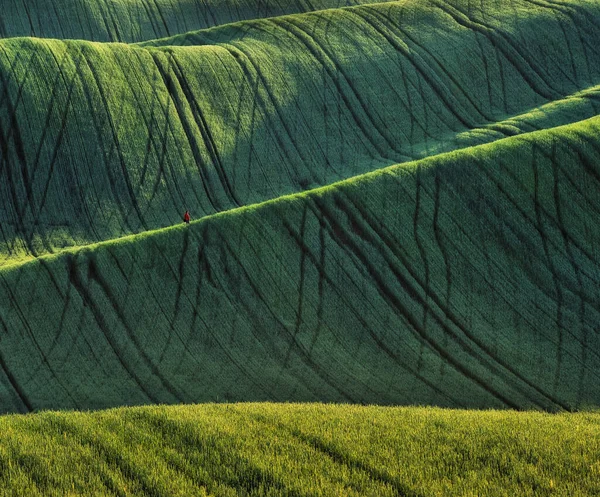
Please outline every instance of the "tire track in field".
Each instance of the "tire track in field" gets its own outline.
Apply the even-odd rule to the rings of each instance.
[[[487,25],[480,21],[478,22],[471,19],[455,6],[436,0],[430,0],[431,3],[446,13],[460,25],[466,28],[481,34],[487,38],[493,46],[497,46],[504,56],[515,68],[529,85],[533,91],[545,99],[549,101],[559,98],[560,96],[548,83],[542,76],[543,72],[534,61],[532,57],[526,57],[519,52],[512,39],[504,34],[503,32]]]
[[[263,109],[265,115],[268,115],[266,102],[259,90],[259,82],[264,90],[283,129],[296,155],[302,164],[307,164],[307,160],[296,141],[283,114],[272,91],[269,87],[268,83],[255,61],[237,45],[221,44],[230,54],[241,69],[249,84],[253,79],[250,67],[256,76],[256,88],[255,95],[258,101],[258,107]],[[290,164],[295,167],[297,162],[291,154],[284,142],[284,138],[279,133],[277,127],[272,125],[273,134],[282,153],[288,161],[284,161],[284,167],[292,184],[297,176],[290,168]]]
[[[218,332],[213,332],[213,326],[209,323],[198,313],[195,315],[200,318],[205,330],[210,333],[212,338],[222,351],[230,362],[232,364],[243,373],[243,377],[249,379],[272,400],[275,400],[270,393],[269,389],[259,382],[259,379],[245,368],[243,361],[240,361],[234,357],[229,348],[225,345]],[[176,280],[177,274],[171,263],[164,255],[161,247],[155,244],[155,249],[162,259],[165,266],[169,268],[174,280]],[[178,337],[186,350],[195,361],[197,361],[194,355],[189,349],[185,341],[178,335]],[[182,295],[186,298],[191,306],[193,306],[193,302],[186,292],[182,290]],[[227,293],[225,296],[233,307],[235,307],[234,302]],[[211,286],[216,287],[216,281],[211,281]],[[207,243],[202,235],[201,244]],[[200,292],[197,284],[196,291],[196,296]],[[226,286],[221,284],[221,288],[225,291]],[[212,271],[209,264],[209,275]],[[257,342],[261,342],[257,337]]]
[[[73,167],[73,175],[76,179],[77,189],[80,193],[80,205],[86,217],[88,227],[92,233],[93,239],[98,240],[102,239],[98,232],[88,205],[83,195],[83,188],[81,188],[81,180],[80,182],[77,168]],[[83,55],[79,52],[76,59],[71,55],[71,58],[76,60],[74,64],[74,74],[84,86],[85,82],[83,79],[80,66]],[[62,64],[56,56],[55,51],[49,48],[49,52],[59,70],[63,76],[63,80],[66,84],[67,79],[62,70]],[[82,89],[87,99],[88,105],[90,105],[91,100],[85,88]],[[73,117],[77,124],[80,124],[78,114],[74,112]],[[38,215],[42,210],[41,204],[38,208]],[[75,85],[75,79],[71,84]],[[96,197],[99,196],[95,190]],[[36,223],[40,220],[36,218]]]
[[[200,439],[185,428],[193,425],[188,422],[178,422],[167,417],[161,417],[142,411],[137,411],[135,418],[136,427],[141,424],[149,428],[152,433],[159,432],[164,445],[179,453],[182,447],[191,450],[191,454],[186,450],[186,456],[196,460],[196,464],[201,464],[201,468],[208,473],[208,478],[198,480],[198,474],[189,470],[189,466],[173,460],[176,470],[199,486],[205,486],[209,492],[214,485],[217,489],[223,485],[234,492],[238,493],[243,490],[249,496],[266,488],[275,489],[282,494],[294,497],[300,497],[304,495],[289,488],[270,471],[259,468],[248,459],[238,454],[232,465],[237,468],[237,478],[231,478],[225,479],[225,474],[214,475],[211,469],[218,466],[222,455],[222,449],[236,445],[236,441],[222,430],[218,430],[218,437],[214,435],[206,439]],[[204,458],[199,461],[201,453]]]
[[[290,347],[294,349],[296,355],[304,364],[308,369],[312,371],[326,384],[333,390],[339,394],[344,401],[357,402],[350,393],[337,384],[328,371],[315,362],[305,349],[297,340],[280,317],[271,307],[258,286],[253,280],[245,267],[225,237],[221,237],[221,241],[229,256],[233,259],[240,271],[240,279],[242,276],[267,312],[289,339]],[[246,315],[251,318],[253,314],[252,309],[257,304],[245,303],[241,298],[241,294],[236,296],[239,300],[240,304],[245,307]],[[305,383],[309,391],[314,390],[313,385],[309,384],[305,378],[295,378]],[[314,397],[319,398],[318,392]]]
[[[541,238],[544,233],[539,231],[539,222],[534,208],[532,215],[529,215],[524,208],[517,203],[511,194],[509,189],[505,187],[488,172],[486,167],[480,164],[479,169],[511,204],[527,223],[537,229]],[[577,248],[580,254],[584,255],[590,263],[596,265],[593,254],[589,253],[581,244],[565,231],[565,235],[573,247]],[[538,202],[537,208],[547,223],[550,223],[555,230],[562,231],[554,216],[552,216],[542,204]],[[518,180],[518,179],[511,170],[505,168],[503,174],[513,180],[513,184],[517,186],[525,193],[530,193],[529,188]],[[600,312],[600,305],[594,300],[585,296],[572,287],[568,290],[580,298],[583,299],[597,311]],[[560,253],[561,249],[558,243],[551,237],[544,237],[549,249],[551,246],[556,252]],[[590,280],[595,281],[594,276],[581,268],[580,271]],[[541,155],[546,155],[540,147],[533,146],[532,150]],[[554,298],[545,292],[544,295],[554,300]],[[563,279],[563,284],[568,285],[567,281]]]
[[[157,53],[151,52],[155,65],[160,75],[177,112],[178,117],[184,131],[198,170],[206,197],[213,211],[218,212],[225,209],[221,201],[215,196],[213,184],[209,174],[204,170],[206,165],[200,148],[191,124],[188,119],[184,104],[180,96],[175,82],[171,76],[171,67],[169,64],[166,70]]]
[[[23,236],[23,240],[30,254],[34,255],[38,254],[32,243],[33,233],[26,227],[23,217],[28,206],[33,210],[33,193],[25,151],[25,146],[22,138],[17,114],[17,110],[22,98],[24,86],[28,78],[31,67],[37,55],[34,52],[24,65],[25,69],[21,82],[17,82],[17,92],[14,104],[9,94],[10,82],[6,77],[4,71],[0,71],[0,77],[3,87],[2,104],[6,103],[8,116],[9,127],[5,134],[4,127],[0,121],[0,150],[7,174],[7,178],[17,216],[15,222]],[[19,201],[17,190],[17,178],[13,177],[13,171],[9,159],[9,146],[12,141],[21,175],[22,186],[25,192],[25,199],[22,205]],[[9,56],[4,46],[0,45],[0,49],[4,52],[7,60],[9,60]],[[14,61],[15,65],[21,58],[17,54]],[[11,69],[10,74],[15,73]]]
[[[2,348],[2,341],[0,338],[0,367],[4,373],[19,401],[25,409],[20,410],[23,412],[30,412],[34,409],[32,404],[27,395],[7,365]],[[0,323],[4,329],[4,333],[8,334],[10,330],[0,314]]]
[[[155,117],[154,110],[154,104],[160,101],[156,87],[152,88],[151,114],[149,119],[143,110],[150,104],[145,91],[140,91],[147,103],[143,104],[126,71],[123,61],[118,60],[118,54],[115,52],[117,63],[128,85],[137,105],[137,110],[141,116],[148,135],[148,143],[141,175],[138,184],[138,188],[135,194],[138,198],[144,182],[151,150],[153,150],[158,162],[158,171],[151,195],[147,201],[147,206],[144,214],[148,212],[159,188],[161,177],[165,179],[165,183],[172,201],[174,212],[178,212],[181,205],[185,203],[185,197],[173,172],[173,164],[167,153],[169,133],[175,142],[176,138],[169,117],[169,110],[172,99],[168,99],[164,111],[164,129],[158,133],[163,143],[157,143],[154,124],[158,126],[158,122]],[[171,170],[172,182],[168,181],[165,169],[165,160]],[[144,63],[138,51],[136,53],[140,66],[144,67]],[[142,85],[139,79],[139,71],[133,71],[141,89]],[[193,190],[199,205],[203,205],[195,189]],[[176,147],[182,163],[186,160],[182,157],[180,148]],[[171,188],[171,183],[178,194],[178,200],[174,195]]]
[[[334,369],[340,368],[344,373],[352,377],[354,384],[360,384],[362,389],[370,394],[375,394],[374,397],[377,397],[376,392],[364,381],[358,376],[349,371],[346,373],[347,369],[342,361],[335,361],[337,365]],[[251,238],[254,243],[250,244],[254,253],[256,261],[261,260],[259,253],[255,250],[255,246],[269,246],[270,241],[267,234],[260,232],[262,239],[258,240],[259,236]],[[338,336],[332,327],[327,326],[329,334],[335,338],[339,346],[348,356],[350,361],[353,361],[353,354],[345,345],[345,336]],[[306,244],[304,237],[294,233],[294,241],[303,254],[305,267],[307,258],[309,258],[310,250]],[[285,371],[285,366],[290,357],[295,344],[299,345],[296,339],[296,333],[294,333],[292,342],[289,347],[287,355],[282,367]],[[288,280],[294,280],[295,276],[284,269]],[[263,274],[269,274],[269,268],[263,265],[261,271]],[[312,358],[312,347],[305,348],[308,356]],[[290,298],[289,306],[296,312],[297,308]],[[280,257],[276,250],[272,250],[272,255],[276,258]],[[293,228],[288,224],[287,229],[291,236]],[[285,223],[285,218],[279,217],[280,221]],[[278,282],[273,278],[273,284]],[[317,324],[321,326],[322,322]]]
[[[341,241],[341,248],[351,250],[357,257],[360,262],[368,268],[382,294],[393,307],[405,315],[412,329],[434,350],[456,369],[501,400],[509,400],[505,395],[490,387],[481,379],[464,365],[457,361],[432,339],[425,332],[418,324],[412,314],[404,304],[386,284],[385,279],[363,253],[358,246],[349,236]],[[445,321],[447,319],[484,353],[490,356],[493,361],[497,362],[520,380],[556,405],[568,411],[568,406],[564,405],[557,399],[550,396],[503,361],[490,353],[486,346],[467,330],[449,310],[448,303],[444,306],[435,300],[435,295],[431,294],[432,298],[443,312],[444,316],[431,315],[445,333],[452,337],[460,346],[476,360],[483,361],[493,372],[495,368],[494,364],[484,360],[471,346],[457,335]],[[423,299],[405,276],[395,269],[388,259],[389,266],[397,280],[412,299],[420,304],[425,305]],[[334,215],[322,202],[319,206],[323,211],[335,232],[343,232],[343,228]],[[346,205],[342,205],[341,209],[350,219],[351,213]],[[505,379],[518,390],[520,386],[506,377]],[[510,401],[504,403],[514,408],[518,407]],[[393,245],[387,245],[393,251]],[[405,269],[409,266],[405,264]]]
[[[70,434],[81,445],[88,448],[94,453],[98,455],[100,459],[104,460],[108,467],[121,474],[126,481],[130,481],[139,486],[144,496],[155,497],[162,497],[151,480],[146,476],[137,471],[136,466],[132,464],[124,456],[121,450],[117,450],[102,440],[104,433],[98,431],[90,435],[75,420],[69,420],[63,416],[53,418],[51,426],[46,426],[44,431],[56,431],[59,436],[65,436],[65,434]],[[104,485],[111,489],[117,488],[114,482],[111,481],[106,474],[101,479]],[[117,494],[126,495],[128,494],[119,490]]]
[[[140,223],[144,230],[149,230],[147,226],[136,198],[127,168],[126,160],[119,143],[119,138],[117,128],[114,122],[106,94],[103,86],[100,82],[98,70],[91,61],[91,58],[87,58],[84,53],[84,58],[95,83],[104,107],[112,137],[112,144],[117,152],[118,161],[121,169],[122,175],[132,206],[136,213]]]
[[[432,318],[441,326],[443,319],[447,319],[463,334],[481,350],[482,355],[477,354],[477,349],[473,349],[455,333],[448,334],[457,342],[474,358],[479,360],[499,377],[504,376],[505,381],[518,391],[522,392],[525,398],[530,398],[512,378],[504,375],[496,369],[495,362],[506,369],[520,380],[536,390],[543,396],[556,403],[556,401],[540,390],[530,381],[525,378],[491,352],[480,340],[476,340],[468,328],[462,325],[459,318],[450,311],[450,297],[447,293],[445,306],[439,297],[433,292],[427,292],[427,287],[423,287],[423,283],[411,266],[399,252],[390,238],[383,235],[382,225],[376,227],[375,220],[368,218],[365,210],[360,208],[350,197],[345,197],[342,192],[338,198],[344,201],[341,206],[341,210],[350,218],[352,214],[352,208],[345,202],[347,199],[362,217],[374,233],[402,263],[404,268],[415,281],[418,286],[422,288],[425,293],[425,299],[430,298],[441,311],[443,315],[439,317],[433,312],[433,308],[429,308]],[[439,178],[437,174],[434,181],[436,186],[434,198],[439,198]],[[370,237],[366,237],[367,230],[360,230],[366,242]],[[448,257],[446,257],[446,268],[449,268]],[[378,250],[386,259],[384,250]],[[375,237],[369,242],[375,245]],[[396,269],[392,269],[394,275],[397,276]],[[491,361],[486,360],[486,354]],[[392,263],[388,259],[388,264]]]
[[[395,17],[390,13],[394,9],[399,7],[393,5],[388,8],[387,16],[374,8],[365,6],[364,11],[369,13],[379,20],[380,24],[383,26],[387,24],[395,27],[395,30],[400,33],[417,47],[420,51],[424,52],[433,63],[429,65],[423,56],[423,67],[432,66],[431,71],[433,75],[432,78],[436,78],[434,68],[437,67],[442,74],[451,84],[451,89],[447,92],[452,95],[461,94],[473,111],[485,120],[492,123],[496,120],[492,115],[485,113],[470,95],[463,89],[463,85],[456,79],[450,71],[446,69],[442,61],[423,43],[419,42],[415,36],[412,36],[408,30],[402,28],[401,24],[395,21]],[[484,54],[481,61],[485,61]],[[419,56],[415,52],[415,57]],[[443,78],[438,79],[443,82]],[[471,115],[470,111],[467,115]],[[402,40],[408,45],[406,41]]]
[[[490,387],[467,368],[455,359],[443,348],[428,336],[425,329],[424,331],[403,302],[387,285],[384,277],[375,265],[371,263],[351,237],[343,236],[344,230],[340,223],[335,219],[336,215],[329,210],[325,203],[314,199],[315,205],[315,214],[323,217],[330,235],[336,242],[342,251],[347,251],[356,267],[362,266],[373,280],[376,288],[383,299],[388,303],[390,307],[401,319],[407,323],[409,329],[418,342],[425,344],[437,355],[443,359],[458,372],[481,388],[504,405],[517,409],[518,405],[514,403],[507,397],[495,389]],[[417,296],[402,276],[398,275],[402,283],[403,289],[407,291],[413,300]],[[439,325],[448,332],[448,325],[440,320]]]
[[[296,22],[291,18],[284,19],[273,19],[274,23],[279,26],[284,26],[286,31],[292,34],[302,43],[315,59],[328,73],[332,82],[336,84],[337,90],[358,127],[369,140],[381,157],[389,156],[389,150],[400,153],[394,144],[394,139],[386,134],[381,125],[377,123],[364,99],[358,91],[342,65],[336,63],[334,56],[325,49],[324,45],[320,44]],[[367,119],[372,126],[365,126],[361,117],[355,110],[338,79],[340,75],[348,87],[354,100],[358,103],[360,109]],[[386,149],[379,144],[379,140],[368,130],[372,129],[385,141]]]
[[[176,78],[192,111],[197,128],[200,132],[206,149],[213,165],[216,170],[225,194],[228,198],[232,206],[240,206],[241,204],[234,191],[229,180],[217,147],[216,143],[204,114],[197,101],[185,75],[185,72],[177,60],[174,51],[171,51],[170,58],[172,71]]]
[[[444,104],[449,111],[465,129],[469,129],[476,126],[471,120],[467,113],[462,113],[458,111],[448,95],[450,93],[443,83],[437,78],[429,74],[429,70],[420,57],[415,57],[405,43],[386,31],[381,27],[379,18],[374,21],[362,10],[355,9],[348,11],[369,25],[389,42],[391,46],[407,60],[410,61],[415,69],[435,94]],[[421,98],[425,100],[425,96],[421,94]]]
[[[165,401],[162,396],[157,396],[149,389],[133,367],[128,364],[120,351],[120,347],[101,309],[94,298],[88,284],[84,282],[80,274],[76,257],[69,256],[67,263],[70,281],[81,297],[83,304],[89,307],[100,329],[123,368],[135,382],[150,401],[156,404]],[[176,388],[161,374],[158,368],[144,350],[134,332],[128,325],[125,317],[120,310],[114,297],[111,293],[107,284],[100,275],[93,260],[93,259],[86,260],[88,272],[88,282],[92,281],[96,282],[111,305],[114,313],[122,324],[128,340],[132,343],[148,369],[160,383],[164,390],[178,402],[184,399],[178,392]]]
[[[114,202],[121,214],[119,221],[121,225],[121,229],[123,233],[136,233],[129,221],[129,217],[125,211],[119,195],[117,189],[116,181],[112,173],[111,162],[110,158],[114,149],[114,140],[111,140],[110,147],[106,146],[102,130],[102,125],[97,114],[94,110],[95,109],[94,100],[92,96],[91,89],[87,84],[86,78],[81,65],[77,65],[77,72],[85,98],[87,103],[92,124],[93,124],[101,153],[99,154],[103,161],[104,168]],[[87,61],[86,54],[78,47],[81,58]],[[109,112],[108,108],[104,107],[105,114]],[[89,65],[86,63],[90,72]]]
[[[527,215],[519,205],[514,202],[512,198],[503,186],[495,181],[493,177],[489,176],[489,179],[500,192],[512,203],[514,208],[519,212],[534,229],[536,229],[536,225],[535,220],[529,219]],[[554,296],[548,293],[534,281],[531,281],[532,285],[536,286],[541,293],[545,297],[554,304],[555,300]],[[546,309],[539,306],[536,302],[532,302],[540,312],[544,313],[549,318],[555,320]],[[532,329],[536,329],[536,324],[528,320],[529,323]],[[486,168],[480,166],[480,171],[487,175]],[[490,221],[491,225],[497,224],[498,220],[495,218]],[[469,263],[474,271],[478,271],[477,267],[470,262]],[[522,238],[519,240],[527,247],[528,242]],[[573,334],[571,334],[574,340],[579,341],[578,337]],[[509,305],[514,306],[509,300],[505,300]],[[489,204],[489,210],[493,209],[493,204]],[[460,226],[459,222],[455,220],[455,226]],[[494,261],[497,270],[500,269]],[[556,250],[560,249],[555,245]],[[505,174],[509,175],[508,170]],[[460,250],[457,246],[456,250]],[[491,283],[489,287],[493,287]],[[584,296],[580,296],[580,298],[584,298]],[[525,318],[522,314],[521,318]],[[483,201],[487,204],[487,201]]]
[[[72,403],[75,408],[81,408],[80,404],[75,400],[71,393],[62,380],[57,374],[55,370],[50,363],[47,355],[44,351],[33,330],[14,292],[8,284],[4,275],[0,271],[0,279],[4,287],[5,293],[8,297],[12,308],[18,316],[18,319],[38,354],[40,360],[45,366],[50,375],[55,381],[57,386],[63,391],[66,396]]]
[[[300,252],[300,263],[299,272],[300,278],[298,294],[298,301],[297,306],[295,326],[292,338],[292,343],[298,344],[297,335],[299,334],[302,323],[303,306],[306,267],[306,251],[301,249]],[[300,238],[304,239],[305,235],[307,211],[306,205],[303,210],[300,228]],[[291,343],[283,363],[283,368],[287,367],[293,347]],[[308,357],[312,356],[309,352]]]
[[[559,169],[556,159],[556,143],[552,143],[552,157],[551,161],[553,168],[553,178],[554,182],[553,193],[557,222],[560,227],[561,234],[571,267],[575,273],[579,289],[579,298],[580,302],[579,311],[580,333],[582,337],[581,351],[582,351],[580,372],[578,385],[577,404],[580,404],[584,388],[585,371],[587,368],[587,358],[588,338],[587,327],[585,323],[585,300],[581,297],[584,293],[583,284],[581,273],[572,251],[570,242],[566,232],[566,225],[564,221],[562,206],[562,200],[560,195],[559,180]]]
[[[247,416],[267,426],[274,426],[303,444],[312,448],[335,463],[350,470],[358,470],[368,476],[372,481],[392,488],[398,497],[425,497],[424,495],[413,490],[406,484],[397,480],[379,469],[370,465],[351,455],[340,450],[333,445],[312,434],[308,434],[299,429],[292,427],[273,416],[268,416],[258,413],[249,413]]]

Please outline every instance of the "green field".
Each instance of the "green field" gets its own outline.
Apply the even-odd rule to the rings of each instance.
[[[600,0],[54,0],[4,0],[0,17],[0,414],[0,495],[288,496],[600,496]],[[191,210],[192,224],[182,224],[184,210]]]
[[[10,8],[0,50],[0,412],[22,412],[43,409],[95,409],[126,405],[253,401],[436,405],[445,407],[574,410],[600,406],[600,230],[597,218],[600,208],[600,3],[593,1],[406,1],[375,3],[206,3],[187,1],[123,1],[111,3],[63,0],[54,4],[59,16],[18,1]],[[180,223],[186,207],[195,220],[188,228]]]
[[[58,495],[183,496],[267,496],[423,496],[591,496],[600,494],[600,414],[566,414],[518,413],[510,411],[457,411],[434,408],[403,408],[260,403],[246,404],[126,408],[90,413],[49,413],[0,417],[0,494],[15,496]]]

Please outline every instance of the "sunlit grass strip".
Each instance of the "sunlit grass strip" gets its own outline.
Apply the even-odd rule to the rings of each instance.
[[[595,495],[600,491],[600,413],[586,413],[550,415],[536,412],[443,410],[435,408],[403,408],[310,404],[245,404],[126,408],[91,413],[71,412],[48,412],[24,416],[0,417],[0,487],[9,495],[144,495],[167,496],[184,495],[295,495],[452,496],[477,495],[562,496]]]

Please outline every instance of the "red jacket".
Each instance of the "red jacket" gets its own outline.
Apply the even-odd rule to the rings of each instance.
[[[185,222],[189,222],[190,220],[190,216],[188,211],[186,211],[184,215],[184,218],[183,218]]]

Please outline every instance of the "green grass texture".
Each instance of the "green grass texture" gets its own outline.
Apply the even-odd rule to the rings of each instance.
[[[3,0],[0,24],[0,38],[25,37],[68,39],[79,39],[102,42],[120,42],[129,43],[167,37],[172,35],[238,21],[371,3],[376,0],[93,0],[55,0],[48,2],[41,0],[26,1],[18,0]]]
[[[600,117],[575,124],[531,133],[380,170],[344,182],[211,216],[195,222],[44,257],[0,270],[3,387],[0,402],[5,410],[56,408],[101,408],[109,405],[251,400],[434,404],[453,407],[538,408],[552,410],[583,408],[600,404],[598,309],[600,231],[596,220],[600,198],[598,161]]]
[[[483,10],[466,3],[431,3],[420,0],[368,5],[248,21],[220,26],[138,46],[29,38],[0,39],[0,155],[0,264],[179,223],[186,207],[195,218],[311,189],[390,165],[540,129],[571,123],[597,115],[600,75],[600,6],[595,2],[565,2],[557,5],[520,0],[484,3]]]
[[[190,33],[155,32],[164,38],[134,44],[17,37],[0,41],[0,412],[23,412],[41,409],[95,409],[124,405],[241,401],[342,402],[376,404],[423,404],[449,407],[572,410],[600,405],[599,289],[600,135],[600,3],[582,0],[439,1],[407,0],[320,10],[319,4],[285,5],[296,13],[256,19],[249,13]],[[149,2],[93,3],[101,10]],[[183,227],[180,216],[189,208],[195,222]],[[155,1],[176,9],[187,3]]]
[[[159,496],[323,496],[422,497],[484,495],[490,497],[511,495],[527,497],[586,497],[600,493],[600,417],[598,413],[557,414],[446,410],[435,408],[404,408],[262,403],[244,404],[126,408],[90,413],[60,412],[0,417],[0,494],[14,496],[72,496],[76,495]]]

